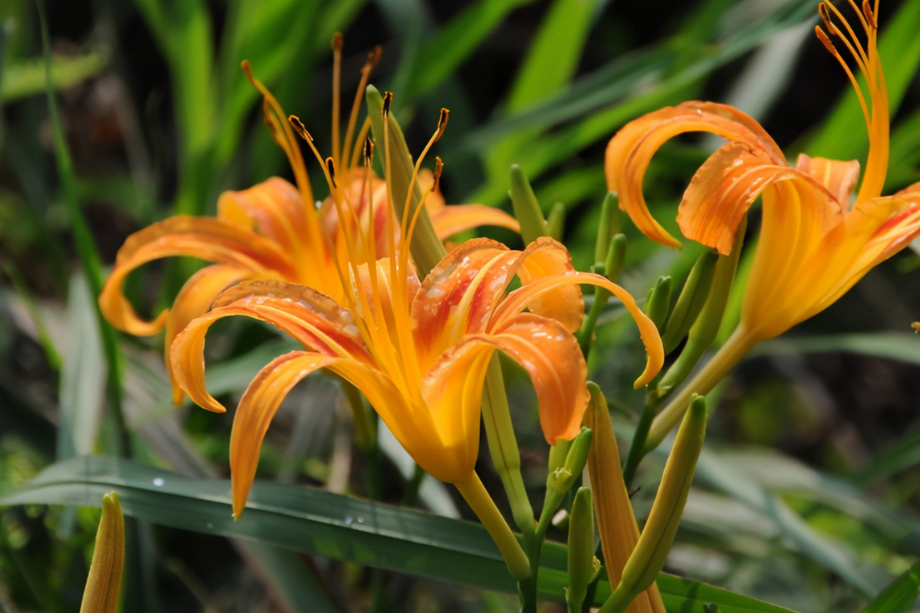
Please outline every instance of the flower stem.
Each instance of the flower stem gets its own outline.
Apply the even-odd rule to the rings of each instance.
[[[471,471],[469,478],[454,484],[482,523],[496,544],[512,576],[519,582],[523,582],[531,577],[531,570],[527,556],[476,473]]]
[[[642,450],[643,456],[654,450],[681,419],[686,411],[694,394],[704,395],[713,389],[725,376],[748,352],[759,341],[743,327],[739,325],[731,336],[706,365],[694,376],[653,420]]]

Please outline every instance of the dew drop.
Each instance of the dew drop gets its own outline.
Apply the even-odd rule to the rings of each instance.
[[[165,480],[161,477],[155,477],[152,481],[153,485],[157,487],[161,487],[165,484]]]

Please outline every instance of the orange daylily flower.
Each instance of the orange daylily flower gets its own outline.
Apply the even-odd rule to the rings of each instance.
[[[200,406],[219,413],[225,410],[205,389],[203,351],[205,334],[213,322],[229,315],[242,315],[268,322],[296,338],[305,348],[277,358],[260,372],[244,393],[234,419],[231,452],[235,515],[241,512],[254,477],[261,443],[275,412],[290,389],[306,375],[327,368],[360,389],[403,446],[423,469],[443,481],[455,484],[467,498],[481,485],[473,470],[478,450],[480,405],[487,366],[495,349],[504,352],[528,370],[536,390],[545,437],[550,443],[577,435],[588,398],[585,362],[573,333],[581,325],[584,309],[579,284],[601,285],[620,299],[637,322],[650,355],[645,369],[636,385],[646,384],[660,369],[664,355],[656,329],[627,292],[602,276],[574,271],[566,247],[551,239],[540,239],[520,253],[488,239],[470,240],[448,254],[421,280],[410,261],[410,245],[416,217],[436,187],[441,169],[440,162],[433,183],[411,215],[408,208],[400,223],[382,233],[397,240],[386,241],[386,257],[379,258],[376,234],[361,224],[342,224],[344,259],[336,262],[346,298],[341,302],[310,287],[278,280],[244,281],[220,294],[209,312],[190,322],[171,346],[170,357],[178,385]],[[349,192],[339,187],[332,163],[326,173],[339,219],[356,219]],[[368,213],[375,218],[373,191],[368,189]],[[505,293],[514,277],[521,280],[521,288]],[[365,148],[367,169],[374,148]],[[425,151],[442,132],[441,124]],[[419,159],[411,181],[418,178]]]
[[[217,217],[175,216],[152,225],[130,236],[118,253],[116,262],[99,299],[103,315],[118,329],[137,335],[151,335],[166,327],[165,352],[189,321],[206,312],[219,292],[242,280],[271,279],[305,284],[337,300],[344,300],[341,277],[337,274],[335,260],[342,257],[344,234],[331,196],[317,209],[301,151],[285,114],[271,93],[251,75],[248,63],[242,64],[254,86],[263,94],[265,118],[273,136],[288,157],[296,179],[296,186],[276,176],[247,190],[226,192],[219,197]],[[388,200],[385,181],[372,175],[368,183],[365,171],[356,164],[370,125],[366,121],[355,138],[360,103],[371,71],[379,58],[379,48],[367,57],[347,126],[343,145],[339,130],[339,74],[341,62],[341,37],[334,40],[333,159],[339,170],[339,182],[348,193],[357,216],[348,222],[368,224],[381,231],[376,240],[383,250],[387,241],[382,233],[387,217],[394,214]],[[187,280],[171,307],[149,322],[138,316],[123,294],[123,282],[132,271],[149,261],[174,256],[189,256],[212,262]],[[484,225],[496,225],[519,231],[518,223],[506,213],[483,205],[446,206],[438,191],[429,198],[435,228],[442,241],[459,232]],[[375,208],[375,219],[368,218],[366,190],[372,192]],[[174,403],[179,404],[184,396],[174,384]],[[167,358],[171,380],[173,374]]]
[[[730,106],[705,102],[691,102],[653,112],[625,126],[611,141],[607,150],[606,169],[610,190],[619,191],[621,206],[647,236],[670,246],[680,244],[651,217],[641,192],[643,175],[653,154],[666,140],[688,131],[714,132],[728,141],[707,160],[694,176],[681,201],[677,221],[684,235],[726,254],[731,250],[734,234],[743,216],[760,195],[764,206],[760,240],[745,299],[741,326],[751,342],[771,338],[821,311],[838,299],[873,267],[902,249],[920,232],[920,182],[887,198],[881,195],[887,169],[889,142],[888,98],[877,48],[877,0],[874,8],[865,0],[861,8],[849,0],[868,39],[865,47],[838,10],[827,0],[818,5],[825,26],[815,28],[819,38],[844,68],[859,97],[869,131],[870,145],[865,171],[858,193],[851,199],[859,174],[859,163],[800,156],[795,166],[788,165],[779,147],[755,120]],[[867,80],[862,88],[831,40],[841,41]]]
[[[891,196],[882,196],[889,156],[889,109],[885,82],[877,47],[878,2],[848,0],[867,39],[865,45],[837,8],[827,0],[818,5],[823,24],[816,27],[817,37],[842,66],[858,95],[868,129],[870,145],[859,192],[853,193],[860,175],[858,161],[839,161],[800,155],[795,166],[790,166],[774,141],[755,120],[730,106],[705,102],[691,102],[653,112],[625,126],[608,144],[606,170],[610,189],[619,191],[621,205],[646,235],[667,245],[680,246],[651,216],[642,195],[642,177],[654,152],[668,139],[683,132],[700,131],[715,133],[728,141],[703,164],[694,176],[681,201],[677,220],[683,235],[728,254],[738,225],[756,199],[761,196],[763,215],[759,241],[738,328],[709,363],[656,418],[646,448],[654,446],[677,423],[692,393],[706,394],[756,343],[776,336],[833,304],[872,268],[909,244],[920,232],[920,182]],[[851,55],[866,83],[861,85],[834,44],[835,39]]]

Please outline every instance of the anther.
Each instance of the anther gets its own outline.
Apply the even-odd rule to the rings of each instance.
[[[308,142],[313,142],[313,137],[307,130],[301,120],[295,115],[289,115],[288,120],[291,125],[304,140]]]
[[[828,31],[832,34],[836,33],[836,28],[831,22],[829,13],[827,5],[822,2],[818,7],[819,15]]]
[[[830,39],[820,26],[816,26],[815,31],[816,35],[819,40],[832,55],[837,56],[839,55],[834,45]]]
[[[382,114],[385,118],[388,117],[390,110],[390,105],[392,101],[393,97],[393,93],[388,91],[384,93],[384,97],[382,109]]]
[[[369,168],[372,164],[373,159],[374,145],[371,139],[369,137],[365,139],[364,154],[365,166]]]
[[[332,36],[331,48],[335,51],[340,52],[343,47],[343,36],[341,32],[337,32]]]
[[[877,30],[878,26],[875,14],[870,5],[869,0],[863,0],[862,7],[862,11],[869,25],[873,30]]]
[[[443,167],[444,166],[441,158],[436,156],[435,161],[436,163],[433,182],[431,190],[432,193],[436,193],[439,188],[439,184],[442,173]]]
[[[434,138],[435,142],[439,140],[443,134],[446,128],[448,122],[449,116],[449,109],[443,108],[440,111],[439,119],[436,134]]]
[[[337,188],[335,177],[335,163],[333,157],[328,157],[325,161],[326,166],[328,171],[331,184],[334,189]]]
[[[372,68],[378,63],[380,59],[382,54],[382,50],[381,46],[377,45],[372,51],[368,52],[366,62],[369,67]]]

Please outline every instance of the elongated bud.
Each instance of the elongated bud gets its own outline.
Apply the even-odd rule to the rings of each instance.
[[[560,503],[563,497],[581,475],[587,461],[590,450],[593,433],[590,428],[583,427],[580,432],[572,441],[567,450],[563,465],[556,468],[551,467],[547,482],[547,500],[551,493],[558,494]],[[553,447],[554,451],[562,441]],[[556,511],[554,506],[551,511]],[[553,453],[551,450],[551,458]]]
[[[674,445],[665,467],[660,486],[648,518],[636,545],[623,568],[622,579],[608,600],[601,608],[599,613],[618,613],[624,611],[636,596],[651,587],[664,565],[678,528],[705,436],[707,413],[704,397],[695,395],[677,433]]]
[[[594,555],[594,520],[592,495],[590,489],[583,487],[576,493],[570,516],[568,535],[568,585],[566,596],[569,611],[581,611],[588,587],[600,570],[600,562]]]
[[[595,249],[595,262],[599,263],[605,261],[610,249],[610,244],[614,237],[620,233],[620,216],[618,204],[618,195],[613,192],[608,192],[605,197],[602,204]]]
[[[670,307],[670,303],[673,284],[671,277],[667,276],[662,276],[658,280],[655,286],[649,293],[645,309],[648,316],[656,325],[660,332],[667,318]]]
[[[690,273],[666,325],[662,339],[666,355],[674,350],[679,343],[687,334],[703,308],[709,296],[718,256],[717,250],[710,249],[705,251],[699,256]]]
[[[512,165],[510,170],[511,184],[510,195],[515,216],[521,226],[521,235],[525,244],[529,244],[540,237],[547,236],[547,227],[540,205],[524,172],[518,165]]]
[[[703,308],[690,329],[687,342],[679,356],[661,379],[657,387],[657,393],[661,397],[666,395],[688,377],[702,357],[715,340],[722,322],[723,317],[735,276],[742,246],[746,223],[746,216],[736,232],[731,253],[726,256],[719,256],[714,272],[708,297]]]
[[[117,494],[113,492],[102,497],[102,515],[97,533],[94,552],[80,611],[84,613],[117,613],[124,562],[125,551],[124,519]]]
[[[407,200],[410,213],[414,213],[421,203],[422,194],[417,182],[412,180],[414,173],[414,164],[403,135],[398,123],[389,111],[393,95],[388,92],[384,98],[375,87],[368,85],[365,91],[365,96],[372,129],[378,148],[382,147],[382,160],[391,167],[386,169],[388,190],[398,218],[402,219]],[[444,256],[446,252],[434,229],[427,211],[423,208],[418,213],[410,243],[411,254],[420,278],[424,278]]]
[[[561,242],[564,232],[566,207],[560,202],[556,202],[550,209],[546,223],[546,232],[549,237]]]
[[[605,270],[604,275],[613,282],[617,280],[622,271],[625,264],[627,243],[627,237],[623,234],[617,233],[611,241],[607,256],[604,261],[604,266]]]

